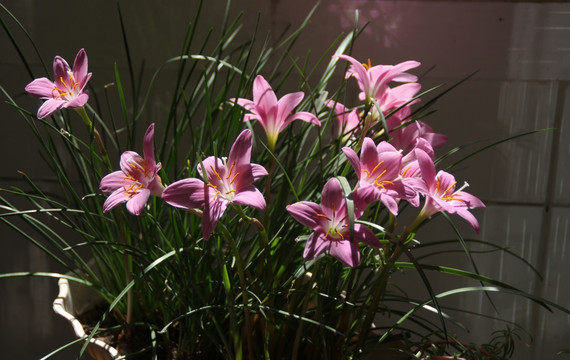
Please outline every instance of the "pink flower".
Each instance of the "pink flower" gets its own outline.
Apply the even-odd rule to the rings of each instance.
[[[186,209],[204,208],[202,219],[203,237],[208,240],[215,228],[218,221],[230,203],[264,209],[266,205],[265,199],[261,193],[252,183],[268,174],[264,166],[250,163],[252,142],[251,130],[244,130],[237,138],[232,147],[227,161],[211,156],[202,161],[207,178],[207,183],[195,178],[189,178],[177,181],[166,187],[161,197],[171,205]],[[203,169],[198,165],[198,171],[204,179]]]
[[[467,220],[477,234],[479,230],[479,225],[477,219],[468,210],[479,207],[485,208],[483,202],[476,197],[461,190],[468,186],[467,182],[460,188],[456,190],[456,182],[454,176],[444,171],[439,171],[436,175],[434,163],[428,154],[421,150],[416,149],[415,151],[421,173],[421,177],[425,186],[418,184],[417,189],[426,196],[424,207],[420,213],[420,217],[428,217],[440,211],[446,211],[449,213],[455,213]]]
[[[336,116],[337,124],[337,131],[338,137],[347,137],[351,134],[356,132],[356,130],[360,124],[361,120],[359,114],[358,109],[353,109],[351,110],[347,108],[342,104],[334,101],[335,100],[327,100],[325,103],[326,106],[334,110]],[[347,139],[342,139],[345,141]]]
[[[358,266],[360,259],[358,241],[373,247],[379,247],[381,244],[372,231],[360,224],[354,224],[353,242],[350,238],[350,233],[346,200],[339,181],[335,178],[331,178],[324,186],[321,198],[321,205],[307,201],[301,201],[288,206],[287,211],[300,223],[314,230],[307,241],[303,255],[304,259],[312,259],[326,251],[346,265],[353,267]],[[355,220],[362,215],[367,205],[358,192],[353,192],[353,197],[355,208],[354,213]]]
[[[76,56],[74,63],[73,70],[71,70],[67,62],[62,58],[58,56],[54,57],[53,68],[55,83],[46,78],[39,78],[34,80],[26,86],[25,90],[32,96],[47,100],[38,110],[37,117],[41,119],[51,115],[62,108],[76,108],[84,106],[89,97],[88,91],[84,89],[92,74],[87,72],[88,64],[87,56],[83,48],[81,49]]]
[[[410,69],[417,67],[421,64],[416,61],[408,61],[395,65],[383,65],[371,66],[370,61],[366,64],[361,63],[351,56],[342,54],[333,56],[349,61],[352,65],[346,75],[347,78],[352,76],[356,78],[361,92],[359,96],[362,101],[370,102],[373,98],[381,100],[388,88],[388,83],[392,81],[401,82],[417,82],[417,76],[404,72]]]
[[[360,160],[354,150],[348,147],[343,147],[343,151],[346,156],[352,165],[359,179],[358,188],[365,189],[372,192],[371,195],[374,200],[381,201],[388,209],[392,214],[397,215],[398,211],[398,203],[399,199],[414,199],[417,193],[404,185],[400,178],[400,173],[402,156],[393,146],[386,142],[381,142],[377,147],[371,138],[366,137],[363,142],[360,158]]]
[[[415,146],[418,139],[425,139],[434,149],[442,145],[447,141],[447,137],[441,134],[435,133],[431,127],[425,123],[420,121],[414,121],[414,122],[404,127],[391,132],[390,131],[390,136],[392,139],[392,143],[397,149],[402,150],[404,154],[408,154]]]
[[[235,102],[250,112],[244,115],[244,121],[257,120],[265,130],[269,149],[274,150],[279,133],[283,131],[285,127],[295,120],[301,120],[321,126],[321,124],[315,115],[307,112],[302,112],[292,113],[293,109],[301,102],[304,96],[303,92],[290,93],[278,100],[273,90],[265,79],[260,74],[254,79],[253,90],[253,101],[244,98],[230,99],[230,101]]]
[[[119,204],[126,202],[127,211],[135,215],[140,215],[150,195],[156,196],[160,196],[164,188],[157,174],[162,165],[155,162],[153,143],[154,131],[154,124],[150,124],[145,134],[143,144],[143,150],[144,158],[132,151],[127,151],[122,154],[120,164],[121,170],[106,175],[100,182],[100,189],[105,193],[110,194],[106,200],[103,207],[103,211],[106,212]]]

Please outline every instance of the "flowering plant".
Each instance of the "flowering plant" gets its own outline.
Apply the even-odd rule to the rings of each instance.
[[[33,130],[60,185],[60,193],[50,195],[24,174],[30,189],[2,189],[7,195],[27,199],[38,217],[14,205],[7,196],[1,197],[4,221],[39,246],[71,273],[34,275],[63,277],[94,289],[106,303],[87,338],[110,334],[122,354],[140,353],[144,358],[311,359],[324,358],[337,359],[374,357],[420,359],[460,356],[467,358],[509,358],[518,332],[507,329],[487,344],[473,345],[454,335],[447,325],[458,323],[441,303],[443,298],[456,293],[504,291],[530,298],[547,307],[566,309],[474,271],[424,264],[414,254],[422,249],[422,227],[434,217],[444,216],[455,231],[453,215],[459,215],[478,233],[477,211],[486,208],[482,201],[456,182],[451,168],[442,168],[435,150],[448,139],[426,124],[431,90],[420,93],[417,60],[393,65],[377,65],[347,55],[359,33],[358,29],[334,43],[324,60],[320,79],[293,59],[289,65],[278,60],[272,70],[270,59],[283,59],[299,31],[274,48],[264,48],[257,54],[252,44],[233,45],[230,40],[237,24],[225,19],[224,31],[211,53],[196,53],[192,37],[196,24],[188,33],[183,53],[165,62],[178,64],[171,105],[161,119],[146,119],[150,91],[142,95],[133,87],[133,109],[128,108],[119,70],[114,73],[124,122],[114,122],[114,108],[106,110],[89,101],[87,53],[81,48],[72,68],[58,55],[53,61],[53,81],[43,77],[32,80],[25,88],[28,94],[45,100],[36,112],[21,107],[9,96],[9,101]],[[436,293],[426,270],[477,280],[481,285]],[[408,295],[392,277],[407,268],[418,272],[426,291],[422,300]],[[289,94],[283,89],[289,78],[302,79],[299,88]],[[65,109],[73,109],[86,125],[87,134],[75,125],[76,115]],[[470,252],[458,231],[457,239],[471,262]],[[14,215],[25,221],[23,226],[9,221]],[[343,79],[335,86],[334,75]]]

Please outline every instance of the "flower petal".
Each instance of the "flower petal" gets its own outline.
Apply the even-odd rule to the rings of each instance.
[[[161,197],[169,204],[176,207],[187,209],[191,209],[204,207],[206,198],[209,198],[209,187],[207,187],[203,181],[195,178],[187,178],[175,182],[166,187],[162,193]]]
[[[348,241],[331,241],[329,249],[331,255],[339,260],[346,265],[353,267],[357,266],[360,262],[360,256],[358,244]]]
[[[304,96],[304,92],[296,92],[294,93],[290,93],[283,96],[278,102],[276,118],[279,123],[284,122],[297,105],[301,102]]]
[[[124,190],[125,189],[121,187],[116,190],[110,195],[108,196],[103,205],[103,212],[106,212],[118,205],[129,200],[130,198]]]
[[[126,180],[123,171],[116,171],[107,175],[101,180],[100,184],[100,188],[104,193],[109,194],[113,192],[117,189],[125,186],[129,186],[132,184],[132,180]]]
[[[49,99],[42,104],[38,110],[37,117],[38,119],[42,119],[51,115],[62,108],[67,102],[68,101],[57,99]]]
[[[86,53],[84,49],[80,49],[75,58],[73,68],[73,74],[75,81],[79,83],[81,88],[84,86],[88,79],[88,61]]]
[[[303,258],[307,260],[313,259],[325,251],[330,246],[330,241],[326,240],[322,233],[318,232],[313,232],[309,237],[305,245],[303,253]]]
[[[361,168],[360,161],[357,154],[356,153],[352,148],[347,147],[343,147],[342,150],[345,155],[351,164],[353,168],[357,175],[358,179],[360,179],[361,175]]]
[[[263,114],[259,113],[262,117],[273,112],[278,103],[277,98],[273,90],[267,81],[261,75],[257,75],[254,80],[253,89],[253,100],[257,107],[258,111],[263,110]]]
[[[296,120],[300,120],[320,126],[321,126],[321,123],[315,115],[311,113],[307,112],[297,112],[288,117],[280,126],[279,128],[279,132],[283,131],[292,121]]]
[[[78,95],[77,97],[70,101],[65,104],[64,103],[64,107],[69,108],[75,108],[84,106],[87,102],[89,98],[89,94],[86,90],[84,92]]]
[[[144,136],[143,145],[143,154],[147,169],[152,173],[155,167],[156,167],[156,163],[154,155],[154,130],[155,124],[151,123],[147,129]]]
[[[315,203],[307,201],[301,201],[287,206],[286,210],[290,213],[293,218],[302,224],[312,229],[319,229],[321,225],[318,214],[322,214],[322,210],[321,206]]]
[[[267,176],[268,174],[267,170],[261,165],[253,163],[251,165],[251,171],[253,178],[253,182],[257,181],[258,180],[262,177]]]
[[[244,164],[249,164],[251,159],[252,137],[250,129],[246,129],[241,132],[238,136],[233,144],[229,154],[228,162],[228,166],[240,166]]]
[[[262,194],[258,189],[251,185],[248,189],[240,190],[235,196],[231,202],[241,205],[254,207],[263,210],[266,206],[266,202]]]
[[[381,246],[380,242],[372,230],[365,226],[361,224],[354,224],[354,240],[376,248]]]
[[[150,195],[150,190],[145,188],[141,188],[138,193],[130,198],[127,202],[126,206],[128,211],[134,215],[140,215],[146,204]]]
[[[47,99],[53,98],[53,92],[55,87],[55,83],[48,79],[44,77],[40,78],[34,80],[25,87],[25,91],[30,95],[36,97]]]
[[[346,199],[339,180],[335,178],[330,178],[327,182],[323,188],[321,196],[321,205],[323,214],[331,218],[332,218],[334,212],[339,213],[344,210],[346,215]]]
[[[204,211],[202,217],[202,224],[203,236],[205,240],[209,239],[212,233],[216,226],[218,221],[223,214],[229,202],[228,201],[210,198],[206,201]]]

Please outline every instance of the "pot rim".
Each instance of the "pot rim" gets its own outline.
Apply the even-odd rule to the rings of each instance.
[[[76,337],[83,338],[88,336],[85,332],[81,323],[72,312],[74,312],[73,301],[69,281],[61,277],[58,281],[59,293],[57,297],[53,302],[53,311],[66,319],[71,325]],[[110,345],[96,338],[91,338],[89,342],[101,348],[108,353],[114,359],[119,355],[118,350]]]

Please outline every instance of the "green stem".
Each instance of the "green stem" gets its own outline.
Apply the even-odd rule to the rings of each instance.
[[[241,287],[242,289],[242,299],[244,304],[245,332],[249,360],[254,360],[253,344],[251,322],[249,308],[248,294],[246,285],[245,270],[243,259],[235,242],[232,235],[226,227],[222,223],[218,222],[217,226],[221,229],[224,237],[227,241],[234,255]]]
[[[84,107],[78,107],[80,108],[75,108],[75,110],[83,120],[86,125],[90,131],[93,130],[93,135],[96,142],[99,148],[101,155],[106,166],[109,171],[112,171],[112,167],[109,160],[108,154],[106,148],[98,131],[93,125],[93,123],[89,117]]]

